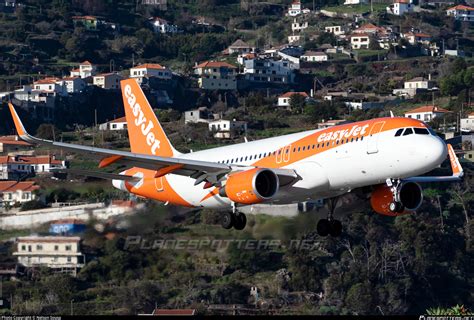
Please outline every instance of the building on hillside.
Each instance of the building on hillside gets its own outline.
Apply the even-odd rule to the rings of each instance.
[[[55,156],[36,156],[18,155],[16,156],[0,156],[0,179],[5,180],[21,179],[30,175],[47,173],[51,173],[51,169],[64,169],[67,167],[66,162],[56,159]]]
[[[474,132],[474,112],[473,112],[469,114],[468,114],[467,118],[461,118],[460,123],[460,130],[463,132]]]
[[[448,113],[451,113],[451,111],[445,109],[440,107],[431,105],[426,105],[428,106],[424,106],[413,109],[406,112],[405,113],[405,117],[420,120],[426,122],[428,122],[438,117],[441,117]]]
[[[130,78],[136,78],[140,85],[143,81],[143,77],[153,77],[158,79],[167,81],[172,79],[172,71],[164,66],[154,63],[146,63],[130,68]]]
[[[215,120],[218,120],[219,118],[218,114],[213,114],[208,108],[204,107],[199,107],[201,108],[185,111],[184,115],[185,123],[185,124],[192,123],[208,123]]]
[[[69,219],[64,219],[58,220],[51,222],[49,229],[49,233],[53,234],[64,235],[69,235],[71,234],[84,232],[86,228],[86,223],[82,220],[71,218]]]
[[[291,30],[294,32],[300,32],[305,29],[308,28],[308,22],[306,21],[299,21],[295,18],[292,24],[291,25]]]
[[[298,0],[294,0],[291,4],[288,9],[287,15],[290,16],[294,17],[302,14],[306,14],[310,12],[310,10],[308,9],[303,9],[302,6],[301,2]]]
[[[305,92],[286,92],[286,93],[278,97],[277,106],[282,107],[286,107],[290,106],[291,97],[295,95],[299,95],[305,98],[306,101],[310,99],[309,95]]]
[[[117,131],[126,130],[127,128],[127,124],[126,117],[122,117],[103,123],[99,125],[99,130],[106,131]]]
[[[322,129],[331,128],[337,125],[339,125],[344,124],[350,122],[348,121],[343,119],[341,120],[333,120],[323,121],[317,124],[318,128],[318,129]]]
[[[123,78],[120,74],[116,73],[102,73],[104,74],[99,74],[94,76],[93,79],[93,85],[97,86],[103,89],[109,90],[110,89],[120,89],[120,82]]]
[[[17,248],[13,255],[17,257],[18,263],[28,268],[43,267],[47,267],[57,272],[67,273],[76,276],[79,269],[83,267],[85,263],[85,256],[81,253],[80,246],[80,237],[52,236],[28,236],[16,238]]]
[[[201,89],[210,90],[237,90],[237,80],[236,76],[238,68],[226,62],[214,61],[206,61],[194,66],[195,74],[199,76],[198,84]]]
[[[63,81],[65,86],[68,93],[75,93],[82,92],[86,87],[86,83],[82,78],[75,76],[77,77],[68,77],[62,78],[62,82]]]
[[[429,75],[428,79],[423,77],[416,77],[410,80],[404,82],[404,89],[394,89],[393,92],[394,95],[412,98],[418,93],[421,92],[431,90],[435,90],[439,89],[435,87],[435,82],[431,80],[431,75]]]
[[[63,81],[61,79],[55,78],[45,78],[36,81],[33,83],[33,87],[35,91],[51,96],[55,96],[59,95],[62,96],[66,96],[68,92],[67,93],[67,88]]]
[[[347,101],[343,103],[351,110],[366,110],[370,109],[383,108],[384,104],[383,102],[362,101],[361,100],[355,101],[357,100],[352,100],[354,101]]]
[[[245,63],[245,61],[254,59],[258,56],[254,53],[246,53],[248,54],[243,54],[238,56],[237,58],[237,62],[241,65],[244,65]]]
[[[172,33],[170,34],[176,33],[178,32],[178,28],[177,26],[170,23],[166,20],[158,17],[152,17],[148,19],[148,21],[152,27],[154,32],[157,33],[165,34]]]
[[[91,31],[97,31],[101,30],[108,29],[116,31],[120,28],[117,24],[105,21],[104,18],[95,16],[88,15],[86,16],[73,16],[72,19],[73,23],[75,27],[80,26],[84,27],[86,30]]]
[[[415,7],[410,1],[411,0],[395,0],[393,4],[388,5],[386,8],[387,13],[399,16],[405,15],[404,14],[413,12]]]
[[[70,71],[70,77],[74,77],[87,78],[92,76],[95,75],[96,71],[96,66],[91,63],[92,62],[86,61],[84,61],[79,64],[79,67],[74,69]]]
[[[290,84],[294,82],[295,73],[294,75],[295,65],[291,61],[285,60],[278,60],[270,59],[259,58],[245,61],[244,71],[245,79],[249,81],[265,83],[282,84]]]
[[[448,16],[450,16],[457,20],[464,21],[470,21],[468,22],[474,21],[474,8],[469,6],[463,5],[460,4],[450,8],[446,11]]]
[[[288,43],[291,44],[295,44],[299,43],[299,42],[301,39],[301,35],[297,34],[295,35],[289,35],[288,38]]]
[[[18,203],[19,204],[34,200],[36,197],[34,191],[39,189],[39,186],[35,185],[33,181],[0,181],[0,207],[12,206]]]
[[[353,34],[350,36],[351,42],[351,48],[354,50],[364,49],[368,49],[370,44],[370,35],[365,33],[356,33],[358,34]]]
[[[321,62],[326,61],[328,60],[328,56],[327,54],[323,52],[307,51],[301,56],[301,60],[309,62]]]
[[[421,44],[424,45],[430,45],[431,41],[432,41],[432,37],[428,34],[420,32],[410,32],[402,34],[402,38],[406,39],[411,45]]]
[[[237,40],[227,48],[228,54],[245,54],[255,52],[255,47],[250,45],[242,40],[240,39]]]
[[[213,132],[213,137],[220,139],[227,139],[232,138],[237,135],[245,134],[247,130],[247,124],[245,121],[227,120],[222,119],[209,122],[209,131]]]
[[[8,155],[21,154],[29,154],[34,147],[34,146],[27,142],[20,140],[18,136],[14,135],[15,136],[1,136],[0,139],[0,154]]]
[[[161,11],[166,11],[167,9],[167,0],[141,0],[140,3],[143,6],[151,6],[155,7]]]
[[[344,5],[354,5],[367,4],[368,2],[368,0],[345,0]]]
[[[343,26],[338,25],[336,26],[329,26],[325,27],[325,32],[331,33],[335,35],[336,36],[340,36],[345,34],[345,30],[344,30]]]
[[[354,34],[369,34],[374,35],[387,32],[387,29],[383,27],[379,27],[371,23],[366,23],[355,29],[353,31]]]

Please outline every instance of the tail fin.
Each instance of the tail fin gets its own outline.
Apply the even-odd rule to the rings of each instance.
[[[122,94],[124,105],[130,142],[131,152],[136,153],[166,157],[171,157],[180,153],[173,148],[157,118],[140,87],[135,79],[128,79],[121,81]]]

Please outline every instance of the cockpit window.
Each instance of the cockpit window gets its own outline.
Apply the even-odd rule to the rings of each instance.
[[[408,135],[413,134],[413,130],[412,128],[408,128],[404,130],[403,136],[404,136]]]
[[[403,128],[400,129],[399,128],[395,134],[395,137],[401,136],[402,132],[403,132]]]
[[[416,134],[418,134],[429,135],[429,131],[427,129],[423,128],[414,128],[415,135]]]

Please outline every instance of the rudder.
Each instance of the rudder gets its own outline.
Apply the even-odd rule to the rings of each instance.
[[[143,92],[139,85],[135,79],[129,79],[121,81],[122,94],[130,143],[131,152],[136,153],[166,157],[171,157],[179,154],[172,146]]]

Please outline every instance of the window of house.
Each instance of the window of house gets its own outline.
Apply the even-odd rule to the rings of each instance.
[[[66,245],[65,248],[66,251],[71,251],[72,250],[72,246],[70,245]]]
[[[55,251],[58,251],[59,250],[59,246],[57,245],[55,245],[54,248]]]
[[[38,244],[37,246],[36,244],[36,250],[41,251],[43,249],[42,245]]]
[[[21,251],[26,251],[26,246],[24,245],[21,246]]]

